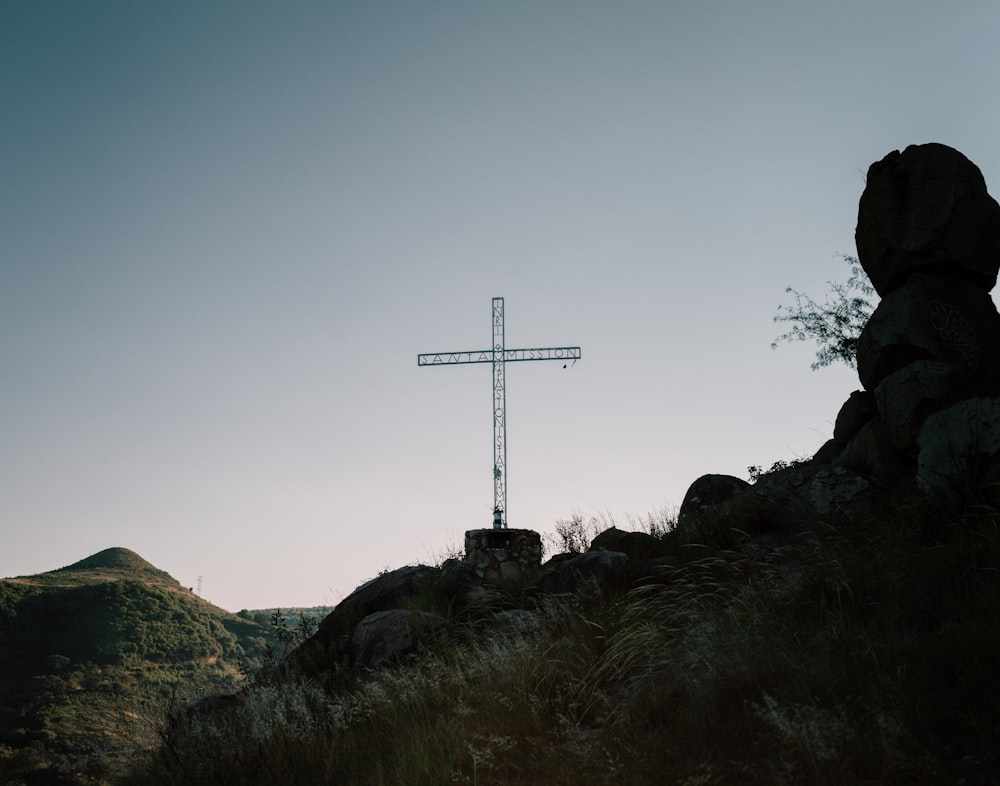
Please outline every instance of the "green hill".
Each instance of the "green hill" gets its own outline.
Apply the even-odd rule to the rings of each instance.
[[[103,782],[129,751],[155,743],[165,705],[195,700],[206,694],[233,690],[240,680],[239,663],[260,658],[273,633],[257,619],[233,615],[204,601],[169,575],[126,548],[109,548],[59,570],[0,581],[0,784],[86,784]]]
[[[73,573],[99,572],[120,573],[141,573],[162,578],[169,583],[176,583],[167,573],[158,569],[136,553],[126,548],[114,547],[105,550],[46,575]]]

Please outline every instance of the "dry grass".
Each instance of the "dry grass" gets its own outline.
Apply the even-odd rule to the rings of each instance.
[[[172,784],[556,784],[880,784],[995,783],[1000,736],[1000,679],[997,675],[995,621],[1000,610],[998,518],[992,506],[964,501],[958,506],[897,505],[891,517],[800,523],[757,544],[729,530],[712,557],[688,562],[612,601],[595,596],[546,600],[525,614],[453,638],[417,660],[362,676],[331,673],[328,682],[273,683],[249,692],[213,715],[181,717],[164,735],[164,745],[122,782]],[[720,528],[716,521],[688,533],[697,539]]]

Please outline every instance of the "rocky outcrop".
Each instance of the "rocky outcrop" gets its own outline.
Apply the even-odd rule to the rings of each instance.
[[[974,467],[995,459],[992,406],[984,404],[1000,393],[1000,316],[989,293],[995,284],[1000,263],[1000,206],[988,193],[981,171],[959,152],[942,144],[926,144],[895,151],[870,167],[865,190],[860,201],[856,237],[859,260],[882,299],[859,337],[857,360],[860,382],[875,399],[878,416],[869,428],[861,430],[847,445],[839,462],[888,485],[911,476],[926,490],[939,490]]]
[[[856,234],[858,259],[881,299],[858,338],[857,367],[863,390],[852,393],[837,415],[833,436],[811,460],[763,474],[749,490],[725,476],[706,475],[693,482],[681,507],[680,519],[723,504],[737,503],[745,519],[748,501],[754,501],[751,513],[765,522],[777,515],[805,516],[873,505],[878,490],[916,483],[929,493],[986,478],[1000,477],[1000,315],[990,295],[1000,269],[1000,206],[989,194],[981,171],[961,153],[945,145],[934,143],[907,147],[871,165],[860,201]]]
[[[988,193],[981,171],[960,152],[941,144],[926,144],[895,151],[870,167],[860,203],[856,237],[859,260],[881,299],[858,339],[857,368],[863,391],[854,392],[837,417],[833,442],[836,450],[825,449],[823,458],[837,473],[813,480],[813,508],[842,507],[845,495],[853,505],[870,497],[861,481],[882,488],[915,482],[926,491],[934,491],[989,474],[999,461],[997,402],[1000,395],[1000,316],[990,295],[1000,269],[1000,206]],[[835,478],[839,487],[832,495],[828,483]]]
[[[894,151],[869,167],[864,191],[860,200],[856,239],[859,260],[878,294],[883,297],[903,284],[915,272],[964,278],[986,292],[995,286],[1000,258],[1000,206],[989,194],[981,171],[960,152],[943,144],[932,143],[907,147],[903,152]]]

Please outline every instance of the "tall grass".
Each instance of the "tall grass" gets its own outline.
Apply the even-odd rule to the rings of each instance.
[[[763,538],[744,535],[729,510],[726,521],[688,522],[685,538],[717,541],[713,556],[682,562],[611,601],[599,594],[538,600],[531,592],[516,594],[530,613],[498,615],[491,624],[463,627],[416,660],[362,675],[333,670],[321,681],[290,681],[257,686],[209,715],[181,714],[164,730],[162,746],[136,766],[122,784],[497,784],[880,784],[996,783],[1000,743],[1000,682],[995,622],[1000,611],[1000,542],[996,510],[980,499],[957,505],[896,504],[891,515],[790,523]]]

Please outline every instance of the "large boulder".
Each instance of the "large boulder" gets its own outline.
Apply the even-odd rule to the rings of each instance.
[[[459,608],[465,608],[486,601],[490,595],[484,586],[484,581],[477,573],[473,566],[457,558],[451,558],[442,562],[440,578],[437,583],[437,587],[448,599],[449,604]]]
[[[483,579],[478,575],[473,566],[457,558],[449,558],[442,563],[440,576],[438,580],[438,585],[447,595],[462,595],[482,587]]]
[[[925,418],[932,413],[945,407],[959,399],[968,387],[967,375],[962,368],[954,364],[923,360],[914,362],[891,374],[881,381],[874,391],[881,417],[887,428],[888,436],[893,447],[905,453],[915,455],[920,428]]]
[[[722,474],[707,474],[699,477],[689,486],[678,512],[679,519],[692,515],[697,515],[711,508],[729,501],[748,489],[750,484],[738,477]]]
[[[883,298],[860,335],[857,356],[859,377],[865,388],[872,391],[888,376],[913,362],[928,360],[952,364],[964,370],[968,383],[964,395],[995,392],[1000,381],[1000,317],[989,293],[962,278],[913,274],[905,284],[895,289]]]
[[[349,633],[361,619],[374,612],[400,606],[405,600],[426,590],[439,577],[439,570],[423,565],[402,567],[382,574],[361,585],[336,606],[334,610],[321,622],[317,634],[318,638],[330,638],[343,633]]]
[[[854,391],[842,406],[836,418],[833,433],[833,441],[838,447],[842,448],[848,444],[866,423],[879,415],[878,408],[873,394],[869,391]]]
[[[892,485],[908,476],[908,466],[900,452],[893,446],[888,427],[881,417],[877,417],[864,424],[850,441],[836,461],[837,465],[846,467],[858,475],[867,478],[876,480],[887,485]]]
[[[869,503],[871,495],[871,482],[843,466],[833,466],[820,469],[810,483],[808,492],[810,505],[818,514],[825,515],[838,511],[856,509]]]
[[[351,640],[358,624],[365,618],[374,613],[399,607],[412,597],[431,588],[441,572],[424,564],[404,567],[384,573],[360,586],[337,605],[333,611],[322,620],[316,633],[297,647],[289,656],[283,666],[287,670],[297,670],[303,673],[314,673],[328,669],[332,663],[350,653],[352,647]]]
[[[550,564],[542,579],[541,589],[544,594],[567,594],[595,587],[603,591],[623,586],[627,578],[628,556],[622,552],[608,551],[589,551],[571,559]]]
[[[925,491],[934,492],[964,486],[971,487],[989,478],[1000,462],[1000,397],[975,397],[957,403],[926,418],[920,431],[917,467],[917,482]]]
[[[859,483],[859,473],[845,466],[838,457],[832,462],[813,460],[793,463],[770,471],[760,476],[752,487],[752,494],[735,502],[735,529],[748,534],[758,534],[787,529],[801,519],[812,519],[817,513],[825,514],[837,509],[857,506],[860,495],[868,490],[868,483]]]
[[[367,616],[355,627],[348,644],[348,653],[355,666],[366,668],[379,667],[413,651],[419,645],[443,631],[447,623],[443,618],[430,612],[408,609],[391,609],[373,613]]]
[[[664,541],[648,533],[642,532],[621,530],[615,527],[611,527],[597,535],[591,543],[588,551],[607,551],[624,553],[633,561],[640,561],[653,559],[667,555],[670,551]]]
[[[859,260],[879,295],[884,297],[917,271],[961,277],[988,291],[995,285],[1000,264],[1000,206],[988,193],[981,171],[961,153],[944,144],[909,145],[903,152],[894,151],[869,167],[865,189],[860,199],[856,238]]]

